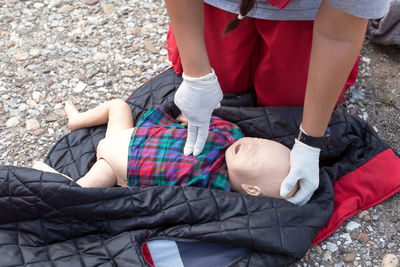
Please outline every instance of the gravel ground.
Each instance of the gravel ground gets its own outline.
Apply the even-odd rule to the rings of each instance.
[[[124,98],[150,78],[170,66],[165,43],[169,20],[163,2],[150,0],[110,1],[86,0],[77,1],[63,0],[31,1],[0,0],[0,165],[31,166],[33,160],[43,160],[52,145],[68,131],[63,113],[63,102],[72,96],[78,108],[87,109],[113,98]],[[347,220],[330,238],[309,250],[306,257],[291,266],[395,266],[400,256],[400,194],[398,193],[389,199]],[[383,139],[395,149],[400,149],[400,49],[374,45],[366,41],[363,50],[359,79],[346,95],[343,103],[338,109],[363,118],[373,125]],[[392,265],[384,261],[392,259]]]

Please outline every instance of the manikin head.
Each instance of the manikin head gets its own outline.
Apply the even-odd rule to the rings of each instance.
[[[287,147],[275,141],[261,138],[245,137],[238,140],[227,149],[225,154],[228,171],[228,175],[232,190],[240,193],[244,193],[255,196],[266,196],[280,198],[280,187],[282,182],[289,172],[290,167],[290,163],[289,159],[290,151]],[[296,186],[286,198],[293,196],[299,188]]]

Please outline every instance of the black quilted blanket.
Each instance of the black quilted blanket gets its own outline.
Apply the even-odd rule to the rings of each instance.
[[[328,221],[333,211],[334,195],[332,184],[338,179],[357,168],[387,147],[364,121],[339,113],[334,113],[330,125],[332,135],[330,147],[321,153],[320,186],[309,203],[301,207],[297,207],[284,200],[261,197],[254,197],[231,192],[188,187],[112,188],[83,188],[59,175],[26,168],[7,166],[0,167],[0,266],[148,266],[143,257],[141,248],[144,242],[158,238],[178,240],[219,242],[249,248],[249,253],[235,262],[234,266],[275,266],[288,264],[303,256],[319,231]],[[301,119],[302,109],[285,107],[280,108],[254,107],[254,96],[250,93],[238,96],[226,95],[221,108],[214,114],[238,124],[247,136],[257,136],[276,140],[291,148]],[[97,143],[105,135],[105,126],[78,130],[69,134],[57,142],[48,155],[47,163],[55,169],[76,179],[84,174],[93,162]],[[172,100],[175,90],[182,80],[170,69],[151,80],[135,91],[127,100],[131,107],[135,120],[152,105],[158,104],[173,115],[177,112]]]

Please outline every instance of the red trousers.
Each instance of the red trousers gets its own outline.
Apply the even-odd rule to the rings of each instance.
[[[306,86],[312,38],[313,21],[280,21],[246,18],[239,24],[238,28],[224,36],[223,33],[226,26],[236,15],[209,5],[205,4],[205,36],[206,46],[211,66],[215,70],[223,92],[243,93],[253,85],[257,95],[258,106],[303,106]],[[177,73],[182,73],[182,66],[174,35],[170,26],[167,39],[169,59]],[[344,93],[356,80],[358,69],[358,60],[357,60],[342,91],[338,103],[342,100]]]

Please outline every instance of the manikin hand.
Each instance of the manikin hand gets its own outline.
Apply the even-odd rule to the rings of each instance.
[[[287,200],[297,205],[303,205],[307,203],[319,185],[319,160],[320,148],[311,147],[295,139],[295,144],[290,153],[290,170],[288,175],[281,184],[280,193],[281,197],[286,197],[296,184],[299,181],[300,188],[296,194],[296,195]]]
[[[223,96],[219,83],[214,71],[212,69],[212,73],[198,78],[189,77],[184,74],[182,75],[183,81],[175,95],[174,102],[188,120],[188,135],[184,149],[184,154],[188,156],[193,153],[194,156],[199,155],[203,149],[208,136],[210,119],[214,109],[219,107]]]

